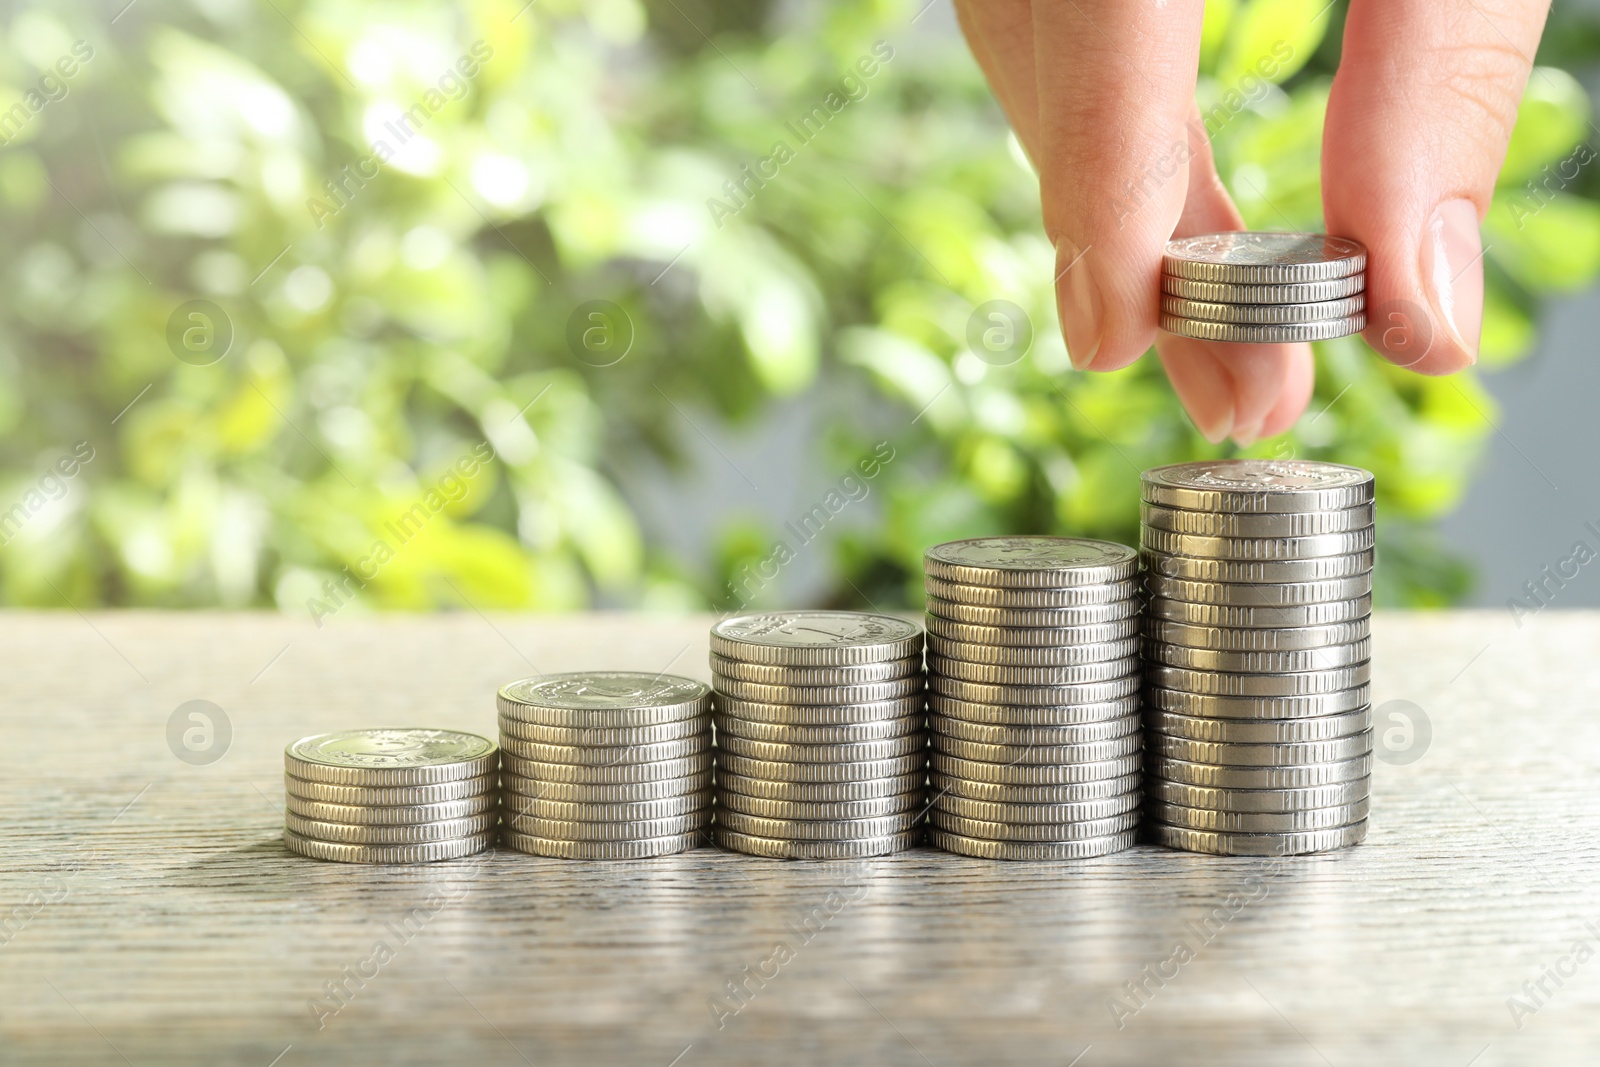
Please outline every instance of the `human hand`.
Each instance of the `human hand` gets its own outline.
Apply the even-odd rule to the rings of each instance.
[[[1243,220],[1218,176],[1194,99],[1203,13],[1201,0],[955,0],[961,25],[1003,109],[1040,175],[1045,229],[1057,252],[1057,302],[1069,355],[1079,370],[1109,371],[1126,367],[1154,343],[1172,386],[1202,433],[1215,443],[1231,436],[1241,447],[1287,430],[1304,411],[1313,390],[1313,361],[1307,344],[1230,344],[1157,333],[1162,251],[1170,237],[1243,229]],[[1482,246],[1478,226],[1489,205],[1546,15],[1548,0],[1351,0],[1323,135],[1322,184],[1326,232],[1360,240],[1368,247],[1366,341],[1392,361],[1424,374],[1449,374],[1475,362],[1483,308]],[[1429,343],[1421,353],[1385,338],[1396,326],[1384,310],[1419,309]],[[1158,160],[1173,160],[1178,172],[1168,181],[1151,181],[1147,170]],[[1143,188],[1139,209],[1127,211],[1128,191]]]

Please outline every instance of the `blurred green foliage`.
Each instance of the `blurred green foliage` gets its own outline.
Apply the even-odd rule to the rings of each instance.
[[[706,563],[649,544],[616,473],[642,453],[683,464],[704,419],[758,425],[783,398],[818,396],[828,420],[803,461],[830,481],[887,439],[897,455],[873,486],[880,519],[833,542],[832,603],[915,603],[923,548],[946,538],[1003,531],[1066,532],[1133,541],[1142,467],[1221,454],[1189,426],[1152,358],[1116,375],[1071,374],[1059,336],[1034,182],[961,40],[917,4],[552,0],[431,4],[334,0],[107,5],[67,1],[12,8],[0,60],[0,100],[23,102],[0,120],[0,203],[9,243],[0,330],[4,508],[25,503],[0,556],[4,600],[16,604],[345,606],[571,609],[595,602],[685,608],[726,606],[729,580],[770,553],[777,523],[730,515]],[[1494,406],[1474,375],[1428,380],[1391,368],[1354,338],[1319,346],[1317,396],[1297,430],[1250,453],[1334,458],[1376,471],[1385,525],[1380,597],[1390,603],[1443,603],[1462,593],[1467,575],[1432,545],[1428,523],[1456,505],[1489,430]],[[1212,106],[1280,39],[1295,49],[1273,86],[1216,132],[1218,165],[1252,226],[1318,228],[1320,133],[1342,11],[1292,0],[1209,2],[1200,101]],[[1522,219],[1509,201],[1588,136],[1589,100],[1570,75],[1544,67],[1533,77],[1491,217],[1483,366],[1504,366],[1530,351],[1539,296],[1586,285],[1600,269],[1600,209],[1579,183]],[[1034,329],[1027,358],[999,367],[968,349],[973,308],[993,299],[1020,305]],[[95,456],[57,490],[40,472],[87,440]],[[627,353],[612,366],[571,340],[592,325]],[[595,300],[624,310],[595,319],[574,311]],[[460,465],[487,443],[497,461]]]

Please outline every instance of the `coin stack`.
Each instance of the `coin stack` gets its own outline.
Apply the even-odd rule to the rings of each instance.
[[[959,541],[936,546],[925,554],[930,725],[932,734],[930,838],[935,846],[964,855],[995,859],[1070,859],[1110,854],[1134,844],[1140,815],[1140,751],[1137,558],[1132,548],[1110,542],[1052,537],[1015,536]]]
[[[925,800],[927,745],[922,658],[923,634],[917,625],[892,616],[854,612],[796,611],[741,616],[720,621],[711,631],[717,738],[717,841],[726,848],[759,856],[802,859],[845,859],[890,854],[918,843]]]
[[[1327,340],[1361,332],[1366,326],[1364,290],[1365,247],[1357,241],[1322,234],[1232,232],[1176,239],[1168,243],[1163,264],[1160,328],[1174,334],[1216,341],[1262,343]]]
[[[1306,461],[1224,460],[1160,467],[1144,473],[1141,536],[1147,612],[1144,625],[1146,748],[1146,827],[1157,843],[1192,851],[1238,855],[1289,855],[1358,844],[1366,835],[1373,734],[1369,707],[1371,574],[1374,557],[1374,476],[1360,468]]]
[[[285,749],[286,812],[283,839],[289,850],[316,859],[375,864],[417,863],[470,856],[492,845],[496,821],[494,782],[499,753],[493,742],[476,735],[449,730],[396,728],[356,730],[312,736],[294,742]]]
[[[702,844],[712,816],[711,690],[702,683],[678,676],[616,671],[591,671],[549,675],[509,683],[498,694],[499,726],[502,751],[501,784],[502,840],[508,847],[534,855],[575,859],[634,859],[678,853]]]

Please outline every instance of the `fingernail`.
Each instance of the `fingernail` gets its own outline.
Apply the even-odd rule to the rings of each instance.
[[[1231,405],[1211,419],[1204,422],[1192,415],[1196,426],[1206,440],[1212,444],[1220,444],[1233,432],[1234,412]]]
[[[1058,309],[1070,362],[1075,369],[1084,370],[1092,364],[1098,352],[1101,338],[1101,307],[1099,294],[1094,281],[1087,251],[1081,251],[1069,240],[1063,238],[1057,242],[1057,279]]]
[[[1482,243],[1476,207],[1467,199],[1454,199],[1440,204],[1427,223],[1421,250],[1421,274],[1430,290],[1435,312],[1450,330],[1457,345],[1476,363],[1483,311]]]
[[[1248,448],[1260,439],[1261,423],[1257,423],[1247,427],[1236,429],[1232,435],[1234,441],[1239,448]]]

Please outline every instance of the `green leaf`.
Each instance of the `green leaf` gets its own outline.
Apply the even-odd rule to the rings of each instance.
[[[1580,165],[1574,160],[1563,168],[1561,162],[1570,158],[1589,135],[1590,102],[1582,85],[1564,70],[1543,67],[1536,69],[1528,80],[1498,182],[1502,188],[1520,185],[1529,180],[1544,181],[1552,177],[1541,172],[1549,165],[1555,179],[1554,189],[1563,188],[1576,178]],[[1587,159],[1593,162],[1592,150]]]
[[[1600,204],[1564,194],[1555,195],[1542,205],[1519,194],[1498,194],[1484,223],[1487,254],[1521,285],[1535,291],[1575,291],[1588,285],[1600,272]]]
[[[1224,92],[1234,90],[1249,98],[1258,93],[1262,82],[1283,83],[1306,64],[1321,42],[1329,23],[1325,0],[1250,0],[1241,6],[1232,19],[1228,41],[1214,74]]]

